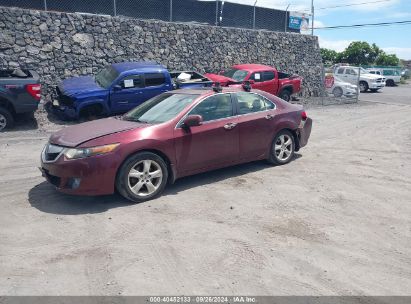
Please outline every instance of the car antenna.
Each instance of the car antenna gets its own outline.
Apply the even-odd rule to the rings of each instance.
[[[220,82],[215,82],[213,87],[213,91],[217,93],[221,93],[222,92],[222,88],[220,84]]]
[[[251,90],[251,86],[250,81],[246,80],[248,81],[244,81],[243,85],[243,89],[247,92],[250,92]]]

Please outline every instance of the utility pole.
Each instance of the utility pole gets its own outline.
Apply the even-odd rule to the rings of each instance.
[[[287,32],[287,28],[288,20],[289,19],[288,16],[288,10],[290,6],[290,4],[288,4],[285,12],[285,32]]]
[[[312,20],[311,31],[311,35],[314,35],[314,0],[311,0],[311,12]]]

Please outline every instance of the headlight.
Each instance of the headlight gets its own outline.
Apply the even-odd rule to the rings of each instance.
[[[116,144],[112,144],[94,147],[88,148],[79,148],[81,149],[73,148],[67,148],[64,152],[64,156],[68,159],[76,159],[88,157],[98,155],[105,154],[111,152],[116,149],[119,144],[120,143],[114,143]]]

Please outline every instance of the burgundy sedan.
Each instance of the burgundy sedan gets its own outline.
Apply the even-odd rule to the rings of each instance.
[[[241,163],[265,159],[271,164],[280,165],[288,163],[293,158],[294,152],[306,145],[311,132],[312,120],[308,118],[302,106],[290,104],[267,92],[238,88],[178,90],[161,94],[140,105],[123,116],[102,119],[64,128],[51,136],[41,155],[41,168],[43,176],[61,192],[81,195],[101,195],[112,194],[116,190],[126,198],[135,202],[139,202],[151,199],[161,194],[167,183],[172,183],[178,178]]]

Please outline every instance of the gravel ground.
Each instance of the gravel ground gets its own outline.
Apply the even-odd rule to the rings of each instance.
[[[51,131],[62,126],[48,121],[43,113],[36,114],[39,122],[21,124],[14,130],[0,134],[0,216],[0,295],[98,295],[201,294],[226,295],[237,294],[260,295],[411,295],[411,85],[397,88],[386,88],[382,94],[362,94],[363,101],[358,104],[309,108],[308,113],[314,119],[313,132],[309,143],[289,165],[272,168],[261,161],[182,179],[168,188],[163,196],[153,201],[132,205],[117,195],[101,197],[73,197],[57,193],[41,176],[38,169],[40,152]]]

